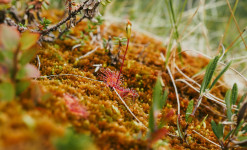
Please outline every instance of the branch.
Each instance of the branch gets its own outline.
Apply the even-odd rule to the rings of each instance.
[[[89,8],[87,3],[90,1],[88,0],[86,1],[77,9],[71,12],[69,16],[68,16],[62,20],[57,24],[47,29],[40,32],[39,33],[43,34],[41,35],[46,35],[50,32],[55,31],[62,25],[72,18],[76,16],[77,14],[83,10],[85,11],[84,13],[84,17],[83,17],[78,21],[80,21],[85,18],[92,19],[95,15],[95,11],[99,5],[99,2],[95,2],[94,6],[93,7],[92,9],[90,6]]]

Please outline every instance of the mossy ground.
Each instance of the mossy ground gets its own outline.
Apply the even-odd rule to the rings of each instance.
[[[90,135],[99,149],[145,149],[149,146],[144,137],[148,130],[135,120],[124,106],[114,91],[112,90],[103,83],[73,76],[61,76],[34,80],[34,84],[30,89],[25,92],[19,100],[8,103],[0,101],[0,146],[6,149],[38,149],[55,149],[52,143],[53,139],[63,135],[65,128],[71,126],[75,128],[76,132]],[[161,52],[165,54],[166,50],[165,46],[159,41],[140,33],[133,32],[129,49],[122,73],[126,87],[135,89],[139,95],[133,102],[132,97],[123,97],[126,103],[137,117],[144,125],[148,126],[148,115],[152,99],[152,91],[158,75],[160,74],[164,83],[169,89],[169,94],[167,102],[167,106],[163,109],[159,119],[165,118],[168,112],[175,111],[174,115],[166,120],[166,125],[171,135],[176,135],[177,102],[171,80],[166,71],[162,60],[160,56]],[[40,59],[41,65],[40,70],[42,75],[74,74],[83,76],[100,81],[99,72],[95,73],[95,69],[94,64],[102,64],[106,68],[118,71],[120,67],[120,61],[115,65],[111,65],[111,60],[104,48],[99,47],[93,54],[77,61],[76,58],[83,55],[92,50],[102,41],[95,41],[90,44],[90,39],[86,41],[84,46],[71,50],[76,43],[76,39],[66,38],[63,40],[59,40],[54,43],[44,43],[37,53]],[[223,113],[221,107],[209,100],[203,99],[202,104],[197,112],[194,120],[188,130],[189,137],[188,144],[181,142],[179,138],[175,136],[167,135],[163,138],[167,141],[167,145],[162,147],[169,149],[219,149],[215,146],[191,131],[195,130],[216,143],[216,139],[211,129],[210,123],[211,119],[220,120]],[[186,75],[192,76],[198,72],[207,65],[208,60],[201,57],[190,56],[184,53],[182,55],[183,63],[176,57],[176,63]],[[181,127],[185,129],[185,113],[189,100],[198,98],[198,93],[181,82],[175,82],[178,88],[181,107]],[[79,98],[81,104],[85,106],[89,114],[87,118],[80,117],[69,112],[65,105],[64,95],[66,94]],[[124,25],[102,25],[100,34],[102,38],[125,36],[125,29]],[[87,22],[82,22],[70,31],[72,36],[80,39],[81,32],[87,28]],[[227,88],[219,86],[213,90],[214,94],[222,99]],[[207,114],[206,127],[198,126]],[[31,117],[35,125],[25,122],[25,116]],[[173,70],[174,78],[184,78],[175,70]],[[197,76],[196,81],[201,82],[203,76]],[[52,20],[56,20],[56,17],[49,15]],[[117,45],[112,52],[117,53]],[[37,61],[35,58],[32,63],[37,65]],[[50,97],[44,100],[43,96]],[[35,86],[41,87],[33,90]],[[62,14],[57,13],[58,16]],[[124,50],[125,46],[121,48]]]

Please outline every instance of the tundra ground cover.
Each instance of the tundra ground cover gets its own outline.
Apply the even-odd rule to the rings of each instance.
[[[100,23],[101,19],[97,18],[97,22],[89,21],[78,22],[75,27],[65,26],[66,32],[54,33],[60,35],[59,39],[55,40],[50,43],[41,42],[35,57],[31,60],[31,64],[36,65],[41,75],[33,77],[31,85],[27,87],[11,101],[7,102],[1,99],[0,108],[1,112],[0,117],[1,136],[0,143],[1,148],[8,149],[67,149],[71,148],[78,149],[156,149],[160,148],[171,149],[216,149],[237,146],[245,146],[246,128],[245,121],[246,103],[242,106],[239,101],[245,102],[244,97],[240,100],[240,96],[236,95],[236,86],[226,92],[228,88],[219,82],[210,82],[211,79],[220,79],[214,73],[217,67],[223,69],[218,61],[221,57],[217,56],[211,61],[202,55],[191,56],[184,51],[175,54],[176,49],[169,49],[160,41],[139,32],[131,32],[129,48],[125,61],[120,62],[127,46],[122,37],[126,36],[125,24],[116,24],[108,25]],[[139,95],[134,97],[115,93],[112,88],[116,82],[121,82],[122,88],[132,88]],[[113,70],[122,70],[122,81],[118,81],[118,73],[112,72],[105,72],[113,76],[110,81],[103,82],[99,70],[100,66]],[[63,12],[58,10],[49,10],[42,13],[41,17],[58,23],[58,18],[64,18]],[[238,114],[237,125],[242,124],[236,133],[233,114]],[[196,100],[199,104],[192,116],[193,104]],[[165,56],[169,50],[171,55],[167,58],[173,61],[167,61]],[[128,109],[139,119],[139,123],[133,116]],[[121,95],[128,108],[120,100]],[[207,67],[205,75],[200,72]],[[225,136],[222,141],[222,134],[231,133]],[[48,25],[45,30],[54,28]],[[112,36],[116,38],[113,45]],[[1,79],[1,84],[6,80]],[[66,129],[70,126],[74,129]],[[125,62],[122,69],[122,62]],[[225,128],[223,133],[223,124]],[[49,14],[57,14],[53,16]]]

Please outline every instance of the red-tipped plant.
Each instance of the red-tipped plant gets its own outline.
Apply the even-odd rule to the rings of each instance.
[[[130,21],[128,20],[126,28],[127,38],[127,44],[123,59],[122,58],[122,62],[119,74],[117,79],[117,83],[115,84],[117,84],[120,78],[120,77],[124,63],[125,58],[127,53],[130,40],[131,34],[131,27],[132,25]]]
[[[125,52],[123,58],[120,70],[119,72],[115,72],[110,70],[111,69],[101,69],[102,74],[100,75],[104,82],[108,87],[115,88],[117,92],[118,92],[121,97],[130,96],[135,97],[139,95],[132,89],[127,88],[123,87],[123,83],[121,78],[121,74],[124,63],[125,58],[127,53],[130,39],[131,33],[131,25],[132,25],[130,21],[128,20],[126,28],[127,38],[127,44]]]

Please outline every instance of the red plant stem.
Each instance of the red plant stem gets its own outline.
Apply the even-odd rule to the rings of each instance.
[[[117,80],[116,85],[117,85],[120,78],[120,74],[121,74],[124,63],[124,62],[127,52],[129,44],[129,40],[130,41],[128,37],[127,42],[127,44],[124,56],[122,62],[119,74]]]

